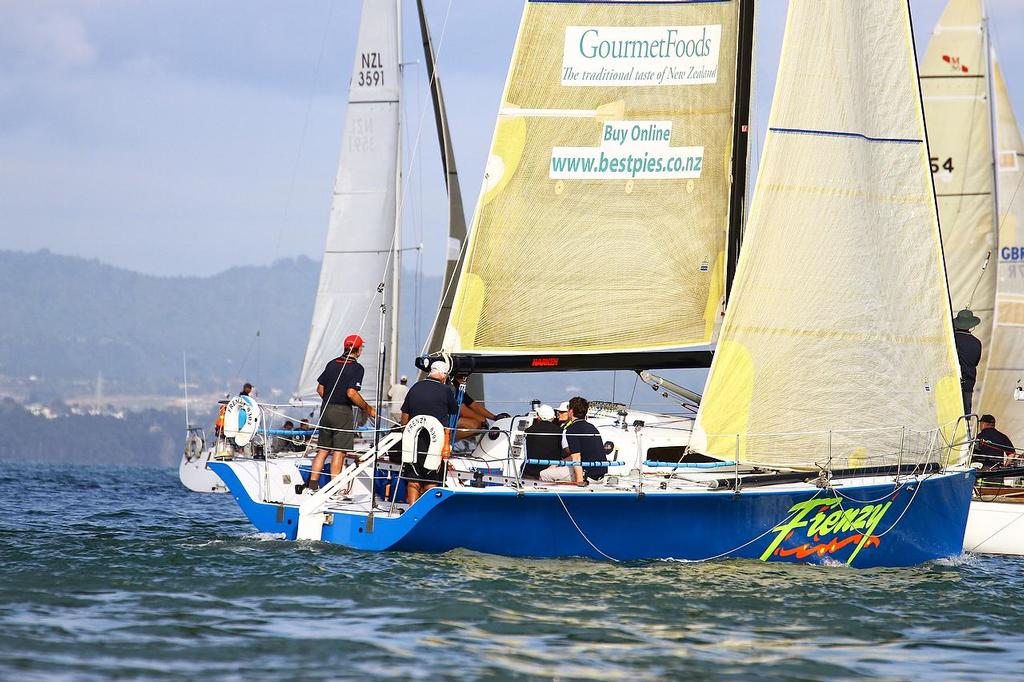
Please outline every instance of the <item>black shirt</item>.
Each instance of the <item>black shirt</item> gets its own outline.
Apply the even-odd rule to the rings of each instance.
[[[993,427],[989,427],[979,431],[975,448],[975,455],[980,463],[987,468],[1001,465],[1004,455],[1008,453],[1013,454],[1014,446],[1007,436]]]
[[[549,460],[557,461],[563,459],[562,448],[562,430],[559,424],[551,421],[537,420],[524,431],[525,435],[526,459]],[[538,478],[539,472],[549,465],[525,464],[523,471],[523,476]]]
[[[329,362],[317,380],[324,388],[322,399],[324,405],[331,404],[346,406],[355,406],[348,396],[348,389],[360,390],[365,370],[356,360],[342,356]]]
[[[608,461],[603,446],[603,439],[597,427],[584,420],[574,420],[566,427],[563,437],[563,445],[567,450],[569,454],[580,453],[582,462]],[[594,479],[600,479],[607,474],[607,467],[584,467],[584,476]]]
[[[973,391],[976,381],[977,369],[982,353],[982,343],[968,331],[957,330],[954,334],[955,344],[961,370],[961,382],[962,390],[966,392]]]
[[[418,382],[411,387],[401,407],[401,411],[412,417],[423,415],[429,415],[438,419],[444,428],[450,428],[450,417],[458,412],[458,407],[454,393],[445,385],[434,379],[428,378]]]

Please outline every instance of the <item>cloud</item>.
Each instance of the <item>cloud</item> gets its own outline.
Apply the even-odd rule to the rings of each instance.
[[[43,66],[60,69],[72,69],[90,66],[96,60],[97,50],[90,40],[82,23],[75,17],[60,11],[16,14],[0,28],[0,49],[14,53],[15,61],[30,65]]]

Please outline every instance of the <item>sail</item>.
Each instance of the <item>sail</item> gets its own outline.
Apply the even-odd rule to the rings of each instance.
[[[526,0],[467,248],[443,345],[448,353],[506,355],[541,353],[618,353],[707,346],[720,322],[724,291],[726,234],[729,221],[738,31],[739,1],[607,2]]]
[[[1014,389],[1024,381],[1024,143],[999,66],[994,61],[993,66],[998,148],[999,220],[998,279],[995,300],[995,313],[988,367],[985,378],[979,413],[988,413],[996,416],[998,428],[1013,439],[1024,439],[1024,402],[1014,400]]]
[[[925,450],[945,437],[962,412],[958,367],[919,90],[909,12],[906,0],[791,0],[769,125],[732,294],[697,418],[691,448],[722,458],[773,465],[812,468],[829,460],[835,467],[896,463],[902,452]]]
[[[376,360],[380,337],[378,284],[392,279],[390,251],[397,248],[396,205],[399,170],[399,53],[400,27],[397,0],[364,0],[337,175],[333,191],[330,219],[309,339],[296,394],[298,400],[316,400],[317,378],[328,361],[341,354],[343,339],[358,332],[365,341],[363,396],[371,401],[376,395],[378,369]],[[383,339],[391,339],[390,319],[398,319],[393,309]],[[390,386],[385,377],[384,395]]]
[[[983,353],[978,369],[974,402],[976,406],[982,389],[990,344],[996,283],[995,200],[992,135],[985,33],[981,0],[951,0],[936,27],[921,65],[921,81],[928,131],[928,138],[953,310],[970,307],[982,321],[973,332],[982,341]]]

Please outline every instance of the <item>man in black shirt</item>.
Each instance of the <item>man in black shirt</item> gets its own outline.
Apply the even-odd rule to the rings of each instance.
[[[452,417],[457,413],[458,407],[454,393],[446,383],[448,368],[447,363],[439,360],[432,363],[428,377],[416,383],[409,391],[401,408],[403,426],[407,424],[411,418],[422,415],[434,416],[443,425],[446,442],[450,437],[450,426]],[[411,505],[423,494],[443,481],[448,464],[444,460],[436,470],[426,469],[425,462],[430,442],[429,434],[424,430],[419,433],[417,444],[417,457],[414,463],[403,464],[403,475],[407,480],[407,503]]]
[[[1007,436],[995,428],[995,417],[990,414],[984,414],[979,421],[979,431],[975,448],[973,461],[980,462],[986,469],[1012,466],[1016,455],[1013,444]]]
[[[327,456],[331,455],[331,474],[332,478],[340,473],[346,456],[354,451],[354,430],[353,407],[360,407],[372,418],[376,417],[376,410],[364,400],[360,393],[364,370],[357,360],[363,349],[363,339],[357,335],[351,335],[345,338],[343,354],[328,363],[318,379],[317,391],[323,400],[319,425],[318,450],[311,467],[311,474],[307,487],[315,492],[319,487],[319,479]]]
[[[606,461],[602,436],[597,428],[586,420],[589,404],[584,398],[577,396],[568,401],[569,420],[563,432],[562,440],[564,460],[568,462],[599,462]],[[579,485],[586,485],[585,476],[595,480],[603,478],[607,472],[607,466],[585,468],[571,465],[569,466],[551,466],[539,473],[541,480],[550,482],[561,481],[572,481]]]
[[[982,344],[970,331],[982,321],[967,308],[959,311],[953,321],[954,329],[954,338],[961,371],[961,384],[965,414],[971,414],[972,399],[977,373],[977,367],[980,361],[982,353]]]
[[[526,459],[535,460],[562,460],[562,427],[554,421],[555,417],[554,409],[548,405],[540,405],[536,411],[536,417],[533,423],[524,431]],[[540,472],[548,466],[539,464],[525,464],[522,473],[523,478],[539,479]]]

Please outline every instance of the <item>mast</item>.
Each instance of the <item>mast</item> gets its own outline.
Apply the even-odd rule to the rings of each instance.
[[[732,179],[729,222],[727,234],[725,300],[728,301],[742,240],[742,227],[745,216],[746,182],[748,167],[748,146],[754,34],[755,0],[740,0],[739,19],[735,114],[733,138]]]
[[[398,79],[398,114],[395,174],[395,217],[393,247],[391,258],[392,271],[391,284],[391,326],[390,337],[388,341],[389,355],[386,366],[387,380],[384,386],[388,388],[397,383],[397,364],[399,356],[400,298],[401,257],[402,249],[402,215],[401,211],[403,202],[402,187],[402,100],[404,73],[402,54],[402,15],[401,10],[402,0],[395,0],[396,12],[396,40]]]
[[[463,247],[467,237],[467,228],[461,191],[445,105],[427,18],[422,0],[417,0],[417,9],[438,139],[444,177],[449,200],[449,219],[445,274],[442,284],[441,300],[426,349],[429,354],[441,350],[446,327],[451,313],[457,287],[458,274],[461,270],[465,251]],[[484,390],[482,379],[478,377],[470,377],[467,388],[477,401],[482,401]]]

